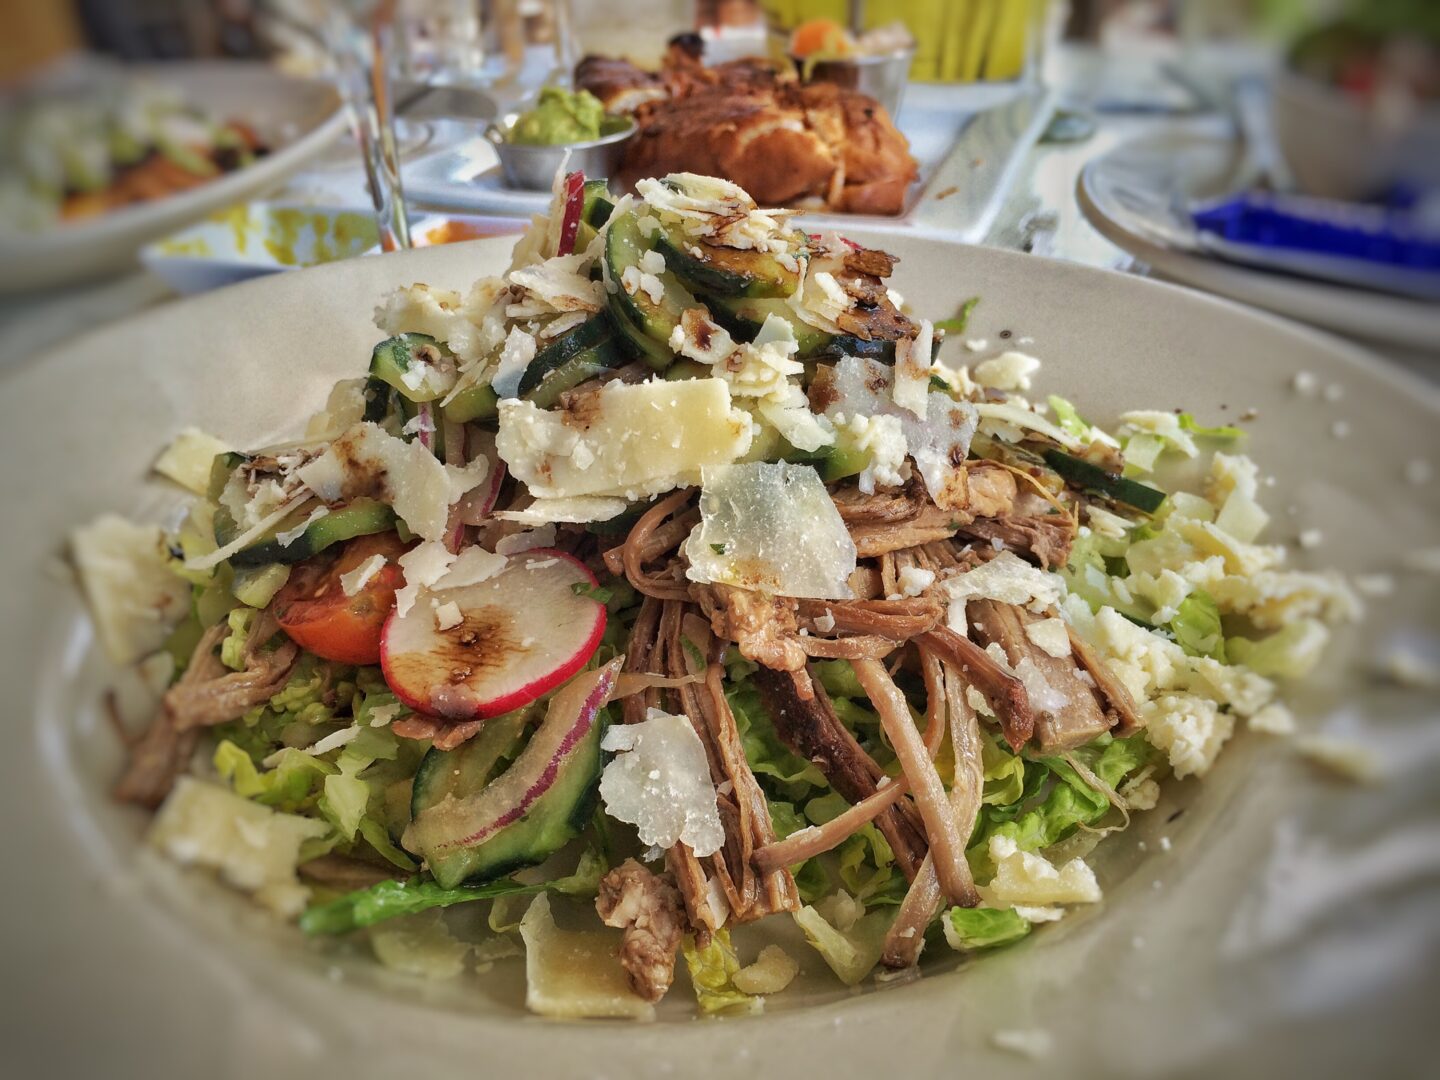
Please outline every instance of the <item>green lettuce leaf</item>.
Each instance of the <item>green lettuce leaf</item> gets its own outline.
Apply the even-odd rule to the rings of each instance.
[[[1031,924],[1012,909],[966,908],[954,907],[947,912],[941,922],[947,942],[957,951],[969,951],[1008,945],[1024,937],[1031,931]]]
[[[1057,425],[1064,431],[1082,441],[1087,442],[1092,440],[1092,426],[1080,416],[1072,403],[1065,399],[1056,395],[1048,395],[1047,401],[1055,416]]]
[[[586,851],[573,874],[547,882],[527,884],[508,878],[480,885],[445,889],[431,879],[413,877],[405,881],[387,880],[365,889],[353,892],[327,903],[310,907],[300,918],[300,928],[307,934],[342,934],[392,918],[456,904],[508,896],[530,895],[551,891],[580,896],[593,895],[606,868],[601,857],[593,851]]]
[[[687,935],[681,947],[700,1009],[706,1015],[731,1014],[760,1011],[763,1001],[733,987],[733,977],[741,968],[738,957],[730,941],[728,930],[722,929],[711,934],[710,941],[705,949],[697,949],[695,935]]]
[[[942,330],[948,334],[958,335],[964,333],[974,309],[980,301],[980,297],[976,296],[968,299],[962,304],[956,317],[937,321],[933,324],[934,330]]]
[[[1196,435],[1211,438],[1229,440],[1237,439],[1244,436],[1245,432],[1237,427],[1224,425],[1209,427],[1198,424],[1193,415],[1187,412],[1179,414],[1178,418],[1179,426],[1184,430]]]
[[[881,956],[885,936],[894,918],[894,911],[878,910],[861,916],[844,933],[826,920],[814,906],[807,905],[792,915],[804,933],[808,942],[822,957],[835,974],[848,986],[858,985],[873,969]]]
[[[1225,664],[1226,660],[1225,642],[1218,605],[1209,594],[1201,590],[1197,590],[1187,595],[1178,607],[1176,617],[1168,623],[1177,643],[1190,655],[1211,657]]]
[[[846,660],[825,660],[812,663],[812,668],[827,693],[832,699],[839,698],[869,700],[850,663]]]

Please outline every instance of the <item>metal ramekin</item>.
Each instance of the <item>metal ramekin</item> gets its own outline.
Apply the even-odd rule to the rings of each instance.
[[[533,145],[510,143],[506,137],[518,118],[510,115],[500,124],[491,124],[485,136],[496,147],[507,186],[528,190],[550,190],[556,173],[563,164],[567,172],[580,170],[589,178],[607,178],[615,175],[623,159],[627,143],[636,134],[637,126],[633,119],[626,117],[629,126],[624,130],[591,141],[558,145]]]

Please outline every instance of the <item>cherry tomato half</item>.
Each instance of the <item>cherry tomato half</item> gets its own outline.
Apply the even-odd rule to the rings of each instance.
[[[382,628],[395,602],[395,591],[405,583],[396,561],[408,548],[394,532],[358,537],[341,547],[338,557],[328,552],[297,565],[283,588],[276,595],[272,609],[282,629],[298,645],[326,659],[349,664],[366,665],[379,663]],[[346,596],[339,577],[356,569],[375,555],[384,555],[387,561],[354,596]]]

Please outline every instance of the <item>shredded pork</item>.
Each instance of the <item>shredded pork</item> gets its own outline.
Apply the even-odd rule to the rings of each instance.
[[[676,953],[687,930],[679,893],[672,883],[653,873],[632,858],[602,877],[596,900],[596,910],[605,925],[623,930],[620,960],[632,989],[647,1001],[658,1002],[673,982]]]

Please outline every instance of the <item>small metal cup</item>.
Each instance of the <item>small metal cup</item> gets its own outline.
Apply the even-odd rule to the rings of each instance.
[[[546,191],[551,189],[554,177],[569,151],[569,157],[565,164],[566,171],[582,170],[587,178],[608,178],[616,174],[623,159],[626,145],[638,130],[634,120],[627,118],[629,126],[624,130],[586,142],[556,145],[533,145],[510,143],[507,137],[517,118],[511,115],[500,124],[491,124],[486,131],[486,137],[496,148],[507,186],[527,190]]]
[[[792,57],[798,71],[806,82],[826,82],[857,91],[874,98],[884,107],[893,120],[898,114],[915,51],[913,47],[883,53],[809,62]]]

